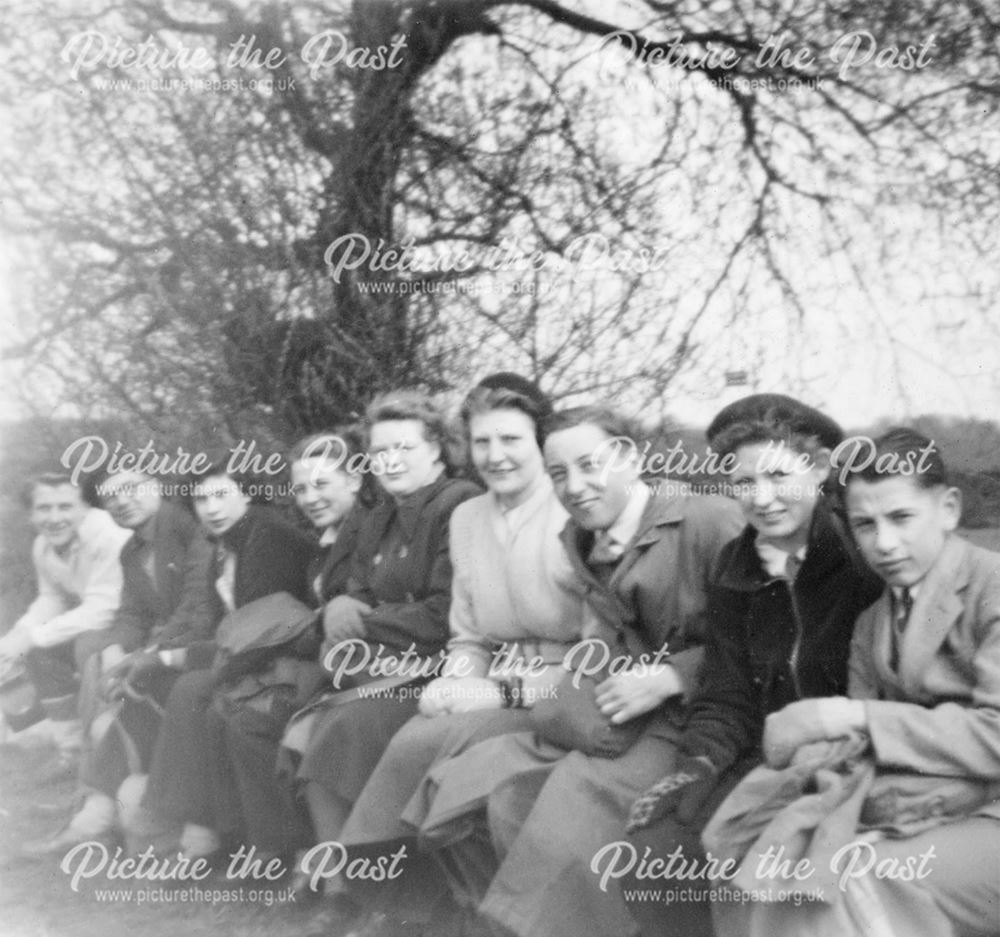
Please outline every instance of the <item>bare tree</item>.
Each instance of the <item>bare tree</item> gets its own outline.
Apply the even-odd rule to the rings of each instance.
[[[938,325],[943,340],[960,337],[963,317],[989,308],[998,285],[984,262],[997,249],[997,19],[976,0],[947,3],[768,2],[733,0],[573,4],[536,0],[366,0],[288,4],[150,1],[64,13],[27,2],[2,34],[14,138],[0,153],[0,192],[25,262],[20,339],[11,350],[32,389],[56,382],[55,398],[95,409],[120,408],[167,438],[289,434],[326,424],[361,407],[375,390],[406,383],[443,391],[495,366],[522,368],[557,394],[626,394],[634,406],[662,407],[666,388],[718,384],[726,368],[740,367],[786,385],[816,377],[814,342],[885,341],[887,368],[920,348],[901,333],[888,307],[954,298],[958,312]],[[140,79],[213,82],[206,91],[141,91],[110,83]],[[161,53],[150,69],[112,63],[114,42]],[[109,45],[90,65],[78,57],[88,30]],[[865,299],[865,317],[838,315],[843,295]],[[45,144],[28,165],[22,156],[38,140]],[[909,276],[906,296],[893,295],[893,283]],[[254,79],[261,87],[225,89]]]

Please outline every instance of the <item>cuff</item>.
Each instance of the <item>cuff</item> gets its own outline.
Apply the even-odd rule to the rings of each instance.
[[[861,731],[867,729],[867,715],[864,702],[860,700],[852,700],[845,697],[833,697],[818,700],[817,705],[818,720],[825,738],[829,739],[836,738],[846,735],[852,731]]]

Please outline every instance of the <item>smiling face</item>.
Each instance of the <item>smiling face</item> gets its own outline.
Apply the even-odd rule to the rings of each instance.
[[[134,530],[140,527],[152,518],[159,509],[162,500],[160,486],[157,481],[143,474],[135,472],[122,472],[110,476],[97,487],[102,504],[119,526]]]
[[[299,508],[311,523],[319,530],[336,529],[353,506],[361,484],[360,474],[344,472],[332,461],[322,458],[309,458],[295,461],[291,467],[292,493]]]
[[[580,526],[592,530],[606,530],[614,524],[628,503],[633,486],[639,482],[638,458],[633,446],[625,453],[604,430],[593,424],[585,423],[555,431],[549,435],[544,444],[544,461],[559,500]]]
[[[498,409],[471,416],[469,420],[469,437],[472,462],[480,476],[489,489],[505,507],[513,507],[523,502],[544,472],[543,457],[536,440],[534,420],[519,409]]]
[[[80,526],[85,518],[90,506],[85,502],[79,488],[71,484],[37,485],[32,494],[31,521],[36,531],[57,551],[67,548],[76,537]]]
[[[225,475],[207,476],[194,484],[193,501],[196,514],[206,531],[213,536],[219,536],[229,529],[246,514],[251,499],[240,488],[237,482]]]
[[[961,499],[957,489],[939,485],[928,488],[921,487],[911,477],[891,475],[879,480],[851,479],[847,486],[846,501],[849,522],[856,541],[867,562],[890,586],[909,587],[921,581],[936,561],[950,533],[957,528],[961,512]]]
[[[382,488],[397,500],[404,498],[432,482],[440,473],[442,466],[440,444],[425,439],[425,427],[421,421],[412,419],[378,421],[371,426],[369,447],[373,462],[373,469]]]
[[[792,553],[806,544],[813,512],[820,495],[820,488],[829,471],[829,452],[823,448],[813,455],[801,453],[780,442],[756,442],[738,446],[734,453],[733,487],[746,521],[757,530],[758,536]]]

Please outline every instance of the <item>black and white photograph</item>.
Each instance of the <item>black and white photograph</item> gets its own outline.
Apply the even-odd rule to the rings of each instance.
[[[0,934],[23,937],[1000,937],[1000,7],[982,0],[0,0]]]

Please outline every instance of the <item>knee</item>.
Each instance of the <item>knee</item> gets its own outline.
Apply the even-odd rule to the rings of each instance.
[[[405,723],[391,738],[382,759],[386,763],[398,764],[429,759],[438,750],[443,734],[439,731],[440,724],[438,719],[432,719],[422,716],[416,716]]]
[[[168,709],[176,711],[204,711],[210,704],[214,687],[214,679],[209,671],[193,671],[180,676],[174,684],[170,692],[167,705]]]

